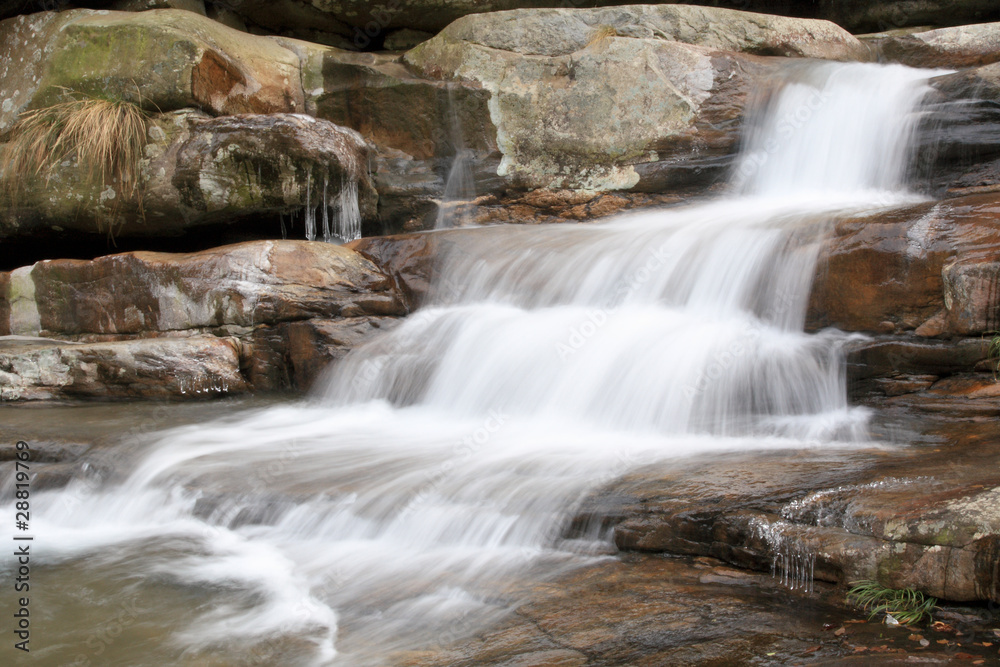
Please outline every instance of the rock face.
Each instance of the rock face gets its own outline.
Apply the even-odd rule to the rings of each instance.
[[[124,201],[114,193],[117,183],[95,183],[88,166],[70,158],[50,172],[23,179],[15,202],[6,202],[0,215],[0,236],[21,236],[40,230],[95,232],[108,229],[116,236],[176,235],[210,223],[232,223],[249,215],[310,214],[321,223],[323,219],[367,221],[375,219],[377,196],[367,170],[369,146],[356,132],[307,116],[295,114],[243,115],[212,118],[191,110],[162,115],[152,121],[141,167],[140,198]]]
[[[982,66],[1000,61],[1000,23],[988,23],[962,26],[919,32],[903,36],[892,36],[881,42],[879,49],[880,55],[887,60],[914,67],[958,68]]]
[[[297,56],[268,38],[248,35],[188,11],[167,9],[136,13],[79,10],[23,16],[0,23],[0,77],[4,79],[6,93],[0,101],[0,131],[8,130],[21,111],[46,107],[65,99],[68,93],[128,100],[162,112],[191,107],[218,114],[300,112],[304,105]]]
[[[476,83],[491,94],[489,109],[502,159],[498,172],[512,187],[612,190],[671,186],[700,166],[712,166],[734,152],[740,115],[752,80],[765,74],[771,63],[732,50],[761,54],[808,55],[847,59],[867,59],[867,48],[834,26],[720,10],[673,6],[659,6],[596,10],[527,10],[465,17],[406,54],[404,62],[427,77]]]
[[[0,371],[8,400],[31,400],[75,396],[102,397],[200,397],[253,390],[306,389],[327,364],[407,311],[395,283],[366,258],[343,247],[300,240],[244,243],[186,255],[138,252],[103,257],[92,261],[66,260],[45,261],[0,276],[0,336],[16,336],[0,350]],[[39,335],[50,338],[24,340]]]
[[[925,179],[930,187],[938,192],[945,191],[952,195],[1000,188],[1000,62],[938,77],[931,81],[935,91],[929,101],[928,112],[920,131],[922,160],[928,167]]]
[[[235,339],[205,336],[175,339],[153,339],[81,344],[40,341],[5,343],[0,346],[0,401],[79,398],[201,398],[246,392],[250,387],[240,371],[239,343]]]
[[[1000,294],[997,290],[997,259],[1000,255],[1000,204],[995,194],[983,194],[924,204],[840,222],[821,255],[813,289],[808,326],[814,329],[833,326],[849,331],[900,333],[909,331],[928,336],[985,334],[1000,327]]]
[[[92,261],[70,260],[45,261],[11,272],[5,301],[10,304],[9,321],[0,324],[0,334],[73,336],[160,333],[220,327],[252,327],[263,324],[320,317],[354,317],[364,315],[401,315],[405,311],[392,283],[374,264],[341,246],[301,241],[267,241],[243,243],[190,254],[135,252],[103,257]]]
[[[811,571],[817,579],[841,583],[873,578],[892,588],[914,588],[947,600],[997,600],[1000,595],[1000,557],[995,546],[1000,529],[1000,479],[992,462],[999,453],[988,423],[975,419],[960,428],[949,417],[996,413],[996,396],[950,401],[950,414],[919,422],[936,443],[948,443],[930,453],[878,453],[866,450],[834,467],[818,452],[790,459],[784,455],[736,455],[706,462],[692,462],[670,479],[623,481],[605,498],[628,499],[620,510],[625,518],[615,527],[615,539],[620,548],[716,557],[743,566],[770,569],[795,581],[796,572]],[[931,394],[905,399],[910,410],[935,399]]]

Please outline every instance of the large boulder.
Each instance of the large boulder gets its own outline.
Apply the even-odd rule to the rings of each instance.
[[[52,259],[0,275],[0,376],[3,400],[35,400],[71,397],[138,398],[143,397],[209,397],[246,391],[305,390],[318,378],[327,364],[395,322],[407,309],[397,284],[369,260],[345,247],[301,241],[264,241],[239,244],[191,254],[130,252],[89,261]]]
[[[47,107],[75,95],[127,100],[161,112],[193,107],[215,114],[303,112],[304,103],[297,56],[268,38],[248,35],[189,11],[163,9],[137,13],[81,10],[20,16],[0,23],[0,77],[4,82],[4,91],[0,96],[0,133],[9,129],[23,110]]]
[[[304,213],[319,228],[325,216],[328,222],[375,220],[377,196],[368,171],[369,146],[357,132],[300,114],[251,114],[214,118],[189,110],[159,116],[152,120],[141,157],[138,193],[130,197],[117,182],[102,182],[92,177],[93,165],[82,164],[72,155],[48,173],[12,175],[19,187],[0,193],[0,237],[20,237],[41,231],[56,233],[66,230],[85,232],[108,231],[117,236],[178,235],[197,226],[238,221],[248,217]],[[272,234],[280,233],[276,219]]]
[[[5,274],[0,284],[7,288],[1,299],[8,319],[0,323],[0,335],[80,337],[158,334],[220,328],[229,331],[246,331],[260,325],[313,318],[401,315],[406,311],[393,282],[370,261],[345,247],[301,241],[263,241],[238,244],[190,254],[131,252],[91,260],[48,260]]]
[[[477,84],[490,93],[489,112],[503,158],[497,173],[515,188],[566,188],[596,190],[669,188],[689,179],[693,171],[707,168],[715,175],[735,151],[743,104],[752,84],[774,65],[758,55],[803,55],[841,59],[866,59],[869,50],[848,34],[830,23],[801,21],[724,10],[677,6],[631,6],[598,10],[526,10],[467,16],[406,54],[405,63],[426,77]]]
[[[981,66],[1000,61],[1000,23],[986,23],[938,29],[897,36],[891,36],[880,42],[878,51],[883,59],[914,67],[959,68]]]
[[[995,288],[1000,277],[1000,208],[996,194],[982,194],[917,205],[837,222],[833,235],[821,252],[811,296],[808,325],[812,329],[832,326],[849,331],[888,333],[914,332],[927,337],[981,335],[1000,328],[1000,292]]]

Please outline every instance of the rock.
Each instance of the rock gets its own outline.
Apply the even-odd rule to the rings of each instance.
[[[999,296],[995,290],[996,270],[995,258],[1000,250],[1000,208],[995,194],[983,194],[901,208],[874,215],[840,221],[820,254],[806,326],[813,330],[829,326],[851,331],[880,332],[889,321],[897,332],[912,331],[931,321],[936,335],[977,335],[995,329]]]
[[[240,370],[239,344],[235,339],[206,336],[167,338],[80,344],[52,341],[25,343],[6,343],[0,346],[0,392],[3,400],[19,400],[23,401],[74,398],[147,398],[206,397],[245,392],[249,387]]]
[[[400,315],[406,312],[393,282],[368,260],[342,246],[301,241],[263,241],[238,244],[190,254],[134,252],[98,258],[92,261],[68,260],[43,261],[7,274],[7,290],[0,302],[8,303],[9,319],[0,323],[0,334],[69,336],[134,335],[220,328],[239,332],[259,325],[312,318]]]
[[[1000,62],[938,77],[930,80],[935,92],[928,97],[918,137],[920,141],[919,162],[925,165],[923,176],[928,188],[939,194],[957,195],[1000,190]]]
[[[256,329],[249,338],[252,358],[248,371],[248,377],[256,390],[292,390],[305,391],[312,387],[331,362],[341,359],[349,351],[398,323],[397,318],[379,317],[357,317],[337,320],[317,319],[288,322]]]
[[[43,108],[66,99],[68,94],[120,99],[142,104],[146,109],[167,112],[192,106],[214,114],[303,112],[304,103],[297,56],[268,38],[247,35],[189,11],[162,9],[143,12],[100,12],[81,10],[20,16],[0,23],[0,75],[5,83],[0,106],[0,132],[8,130],[23,110]]]
[[[904,446],[890,452],[869,449],[843,458],[834,466],[824,453],[731,455],[701,462],[691,461],[668,473],[648,471],[614,483],[599,495],[612,506],[584,507],[582,511],[621,518],[615,529],[616,544],[623,549],[712,556],[743,567],[770,570],[794,583],[803,573],[840,584],[871,578],[893,588],[914,588],[947,600],[996,600],[998,579],[996,542],[1000,531],[1000,479],[992,462],[1000,455],[988,420],[957,429],[954,418],[964,416],[959,403],[921,424],[921,433],[908,438],[930,438],[937,448],[929,453],[923,444],[918,457]],[[995,402],[997,398],[980,395],[978,402]]]
[[[206,8],[204,0],[116,0],[110,4],[110,10],[138,12],[154,9],[173,9],[189,11],[204,16],[206,15]]]
[[[383,44],[383,49],[391,51],[405,51],[415,47],[419,44],[430,39],[434,36],[432,33],[404,28],[389,33],[386,37]]]
[[[880,42],[879,52],[884,59],[913,67],[944,68],[954,69],[981,66],[1000,61],[1000,23],[985,23],[932,30],[901,36],[891,36]]]
[[[389,0],[376,4],[359,0],[309,0],[303,3],[277,2],[266,0],[229,0],[229,4],[261,25],[275,30],[290,24],[309,25],[308,21],[337,21],[341,29],[348,29],[357,49],[377,49],[387,33],[397,28],[411,28],[434,33],[463,16],[523,8],[577,8],[629,4],[621,0]],[[789,0],[745,0],[723,3],[718,0],[699,0],[683,4],[736,7],[746,10],[834,21],[852,31],[870,31],[924,24],[951,25],[1000,19],[1000,11],[991,0],[819,0],[807,2],[793,2]],[[647,4],[674,4],[661,1]]]
[[[637,5],[600,9],[527,9],[496,13],[471,15],[455,21],[441,32],[430,52],[440,53],[450,45],[460,43],[526,55],[555,57],[573,54],[616,37],[644,40],[663,40],[702,46],[715,50],[777,56],[818,58],[847,61],[870,60],[869,49],[843,29],[827,21],[805,20],[726,9],[674,4],[654,5]],[[418,65],[429,57],[415,54],[409,61]],[[456,68],[453,63],[440,63],[443,67]]]
[[[21,237],[43,230],[73,230],[86,233],[108,231],[116,236],[177,235],[203,225],[237,222],[249,216],[269,215],[275,219],[274,233],[278,232],[277,216],[312,212],[321,228],[325,208],[335,230],[339,220],[375,221],[377,196],[367,170],[369,147],[356,132],[307,116],[295,114],[243,115],[212,118],[190,111],[160,116],[151,122],[141,167],[139,198],[128,200],[116,195],[117,182],[101,183],[90,177],[90,166],[68,159],[49,173],[24,178],[14,200],[0,210],[0,237]]]
[[[866,32],[881,31],[921,25],[951,26],[1000,19],[1000,8],[991,0],[821,0],[814,10],[818,16],[836,22],[852,32]],[[768,4],[786,4],[779,1]]]
[[[358,131],[377,149],[372,158],[375,186],[379,193],[380,218],[386,230],[398,231],[412,219],[417,227],[432,226],[437,213],[437,204],[444,195],[448,173],[459,153],[470,155],[467,164],[479,189],[494,190],[504,187],[496,172],[501,158],[496,145],[496,130],[491,121],[488,108],[490,95],[476,85],[427,79],[410,72],[400,61],[400,57],[380,54],[360,54],[284,38],[275,38],[278,43],[299,55],[302,63],[307,113]]]
[[[677,6],[648,6],[598,10],[528,10],[464,17],[405,55],[405,63],[427,77],[477,84],[490,93],[489,118],[496,130],[497,145],[503,156],[498,172],[512,188],[582,189],[596,191],[632,189],[662,191],[689,181],[696,170],[703,180],[718,176],[735,151],[743,105],[753,82],[775,65],[770,60],[719,49],[740,49],[751,53],[824,55],[835,58],[867,58],[867,47],[831,24],[789,21],[736,12]],[[732,40],[708,29],[716,21],[728,26],[726,34],[740,35]],[[690,46],[674,39],[699,43]]]
[[[953,340],[928,340],[913,336],[878,336],[872,339],[851,341],[846,344],[847,375],[852,398],[859,399],[871,393],[893,396],[916,392],[929,387],[941,377],[970,371],[988,357],[989,342],[983,338],[961,338]]]

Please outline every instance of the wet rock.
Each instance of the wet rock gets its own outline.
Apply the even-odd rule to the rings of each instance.
[[[914,588],[947,600],[996,600],[996,537],[1000,532],[997,496],[1000,491],[1000,479],[992,462],[1000,453],[987,425],[969,428],[959,437],[952,422],[942,432],[950,434],[947,449],[939,448],[932,453],[864,451],[853,457],[839,457],[836,467],[822,454],[756,455],[752,469],[746,465],[746,455],[695,463],[658,481],[619,482],[607,497],[614,501],[606,511],[623,518],[615,529],[615,542],[623,549],[712,556],[743,567],[770,570],[793,586],[808,587],[813,578],[840,583],[873,578],[892,588]],[[979,401],[996,401],[995,394],[978,396]],[[955,386],[940,388],[954,396]],[[781,466],[781,474],[769,469],[771,465]]]
[[[931,80],[934,91],[928,98],[919,133],[919,163],[923,164],[920,174],[927,188],[942,194],[958,195],[1000,190],[1000,62],[937,77]]]
[[[847,371],[852,396],[858,398],[873,390],[884,395],[898,395],[926,388],[940,377],[971,371],[988,356],[989,341],[981,337],[950,340],[930,340],[913,336],[878,336],[871,339],[848,342],[846,347]]]
[[[338,221],[355,219],[359,224],[376,219],[377,194],[368,172],[369,146],[355,131],[299,114],[250,114],[212,118],[191,110],[158,116],[151,122],[140,170],[139,193],[130,199],[118,194],[118,183],[96,182],[92,175],[93,165],[67,160],[49,172],[23,178],[14,201],[6,201],[0,216],[0,236],[21,237],[40,231],[56,232],[109,233],[116,236],[178,235],[206,225],[232,223],[251,216],[311,215],[321,237],[324,215],[336,231]],[[280,233],[276,219],[274,233]]]
[[[944,68],[955,69],[981,66],[1000,61],[1000,23],[983,23],[918,32],[908,35],[888,37],[880,43],[880,54],[884,59],[913,67]]]
[[[46,107],[64,100],[69,94],[128,100],[162,112],[191,107],[215,114],[301,112],[304,106],[297,56],[268,38],[247,35],[189,11],[165,9],[142,12],[101,12],[78,10],[56,13],[48,12],[10,19],[0,24],[0,72],[6,93],[0,100],[0,131],[8,130],[22,111]]]
[[[64,398],[170,398],[185,397],[200,398],[245,392],[250,388],[240,371],[239,343],[231,338],[196,336],[187,338],[165,338],[82,344],[53,341],[24,344],[5,344],[0,349],[0,384],[3,400],[31,401]]]
[[[436,80],[416,75],[402,64],[399,56],[351,52],[284,38],[275,38],[278,43],[298,54],[302,62],[303,87],[306,91],[306,109],[310,114],[356,130],[377,149],[371,162],[379,198],[380,217],[386,230],[400,231],[410,220],[418,228],[433,225],[438,203],[445,195],[448,175],[460,153],[466,157],[465,167],[480,194],[503,188],[503,181],[496,176],[500,158],[496,140],[496,129],[489,116],[489,92],[474,84]]]
[[[807,327],[814,329],[831,326],[850,331],[883,332],[889,322],[896,332],[912,331],[927,323],[934,335],[977,335],[994,329],[1000,295],[995,291],[996,276],[995,259],[1000,251],[1000,207],[995,194],[970,196],[914,206],[837,222],[834,234],[821,253],[811,297]]]
[[[774,66],[770,60],[731,51],[791,55],[809,54],[842,59],[866,59],[868,49],[831,24],[798,22],[726,11],[677,6],[658,6],[597,10],[529,10],[464,17],[405,55],[405,63],[424,76],[480,86],[490,94],[489,117],[496,129],[497,145],[503,156],[498,173],[513,188],[583,189],[597,191],[663,188],[690,183],[691,172],[697,170],[704,180],[718,176],[735,150],[741,113],[750,86]],[[717,21],[733,29],[717,33],[708,27]]]
[[[349,351],[398,323],[397,318],[377,317],[362,317],[337,320],[315,319],[283,323],[256,329],[249,338],[252,358],[247,372],[255,389],[272,391],[286,389],[305,391],[311,388],[322,375],[330,363],[343,358]]]
[[[0,334],[79,336],[83,334],[135,335],[224,327],[236,329],[299,319],[403,314],[405,308],[392,281],[363,256],[337,245],[299,241],[263,241],[238,244],[190,254],[135,252],[103,257],[92,261],[68,260],[43,261],[10,273],[5,301],[9,304],[9,320],[0,323]]]

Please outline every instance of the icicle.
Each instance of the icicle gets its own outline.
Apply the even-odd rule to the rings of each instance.
[[[311,201],[311,192],[312,166],[310,165],[307,171],[307,184],[305,210],[305,235],[307,240],[312,241],[316,239],[316,229],[315,210],[312,206]]]
[[[330,201],[328,195],[328,188],[329,174],[324,174],[323,195],[322,204],[321,202],[323,221],[323,239],[326,243],[331,241],[330,220]]]
[[[361,237],[361,218],[358,197],[358,185],[356,181],[348,181],[345,177],[342,181],[339,199],[339,210],[336,222],[335,234],[345,242],[351,241]]]
[[[279,218],[281,231],[282,239],[287,239],[287,231],[285,223],[284,214],[279,214]]]

